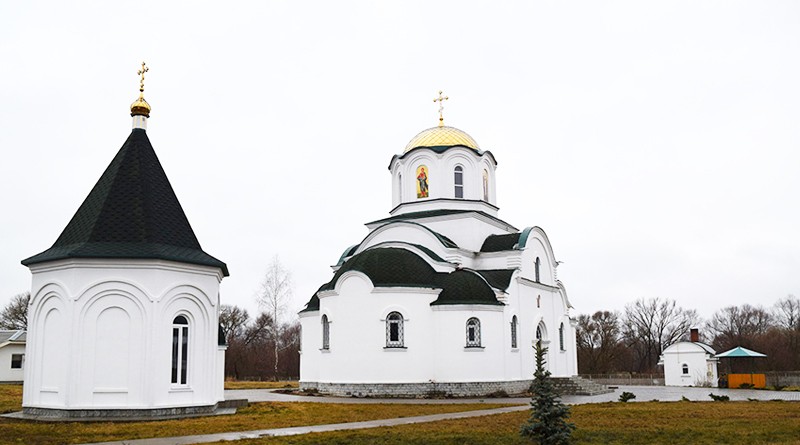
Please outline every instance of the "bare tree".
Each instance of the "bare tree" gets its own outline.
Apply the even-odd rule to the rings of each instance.
[[[787,330],[800,332],[800,299],[791,294],[775,303],[775,313],[776,323],[782,328]]]
[[[581,369],[579,373],[607,373],[613,370],[618,355],[620,351],[620,335],[619,316],[616,312],[598,311],[592,315],[580,315],[577,324],[577,334],[578,362]]]
[[[11,330],[27,330],[28,314],[28,307],[30,300],[30,292],[24,292],[14,296],[11,300],[0,313],[0,329]]]
[[[281,341],[281,333],[284,327],[282,323],[282,319],[287,310],[291,299],[293,288],[291,273],[284,268],[277,254],[267,267],[257,298],[259,306],[264,309],[266,313],[270,315],[272,320],[272,324],[268,329],[273,340],[274,364],[274,377],[278,379],[279,359],[279,354],[281,349],[285,349],[288,345],[283,345]]]
[[[638,298],[634,303],[626,305],[623,326],[623,337],[627,345],[633,349],[638,359],[638,371],[643,372],[655,369],[657,361],[664,349],[687,335],[692,327],[699,323],[699,318],[695,310],[687,310],[677,306],[674,300],[652,298],[647,300]]]
[[[219,321],[227,342],[229,344],[237,338],[242,336],[249,320],[249,316],[247,311],[237,306],[226,305],[222,305],[220,310]]]
[[[707,329],[714,334],[714,345],[723,350],[737,346],[754,347],[759,336],[766,334],[772,325],[772,315],[762,307],[754,307],[748,304],[740,306],[729,306],[715,312],[706,325]]]

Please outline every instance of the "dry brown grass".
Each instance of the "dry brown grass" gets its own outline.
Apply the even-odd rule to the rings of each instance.
[[[22,385],[14,384],[0,384],[0,414],[12,412],[21,410],[22,392]]]
[[[283,389],[298,388],[299,386],[298,381],[229,381],[225,380],[225,390],[232,390],[255,389]]]
[[[307,425],[348,422],[475,410],[505,406],[498,404],[443,405],[375,404],[276,403],[255,403],[248,407],[240,409],[236,415],[144,422],[115,422],[82,423],[72,422],[46,423],[5,419],[0,419],[0,445],[15,444],[38,445],[67,444],[202,434],[221,432],[240,431]],[[7,407],[6,412],[21,410],[21,385],[7,385],[10,387],[0,386],[0,406]]]

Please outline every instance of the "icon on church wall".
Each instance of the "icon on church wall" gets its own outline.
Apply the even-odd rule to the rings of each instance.
[[[489,201],[489,197],[488,176],[488,171],[484,169],[482,178],[483,180],[483,200],[487,202]]]
[[[417,168],[417,198],[425,198],[429,197],[428,177],[427,172],[427,167],[424,165],[422,165]]]

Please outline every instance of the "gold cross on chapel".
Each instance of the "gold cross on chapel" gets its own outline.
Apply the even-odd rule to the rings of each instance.
[[[439,97],[433,100],[434,103],[439,101],[439,126],[442,127],[443,125],[443,101],[450,99],[446,96],[443,97],[442,94],[443,93],[440,89],[439,93]]]
[[[138,71],[136,72],[141,76],[140,83],[140,92],[142,92],[143,94],[144,88],[145,73],[149,71],[149,70],[148,66],[147,68],[144,61],[142,63],[142,68]]]

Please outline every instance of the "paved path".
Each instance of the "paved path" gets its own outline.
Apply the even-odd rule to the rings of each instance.
[[[694,401],[710,401],[709,392],[718,395],[728,395],[731,400],[745,401],[749,399],[764,400],[791,400],[800,401],[800,392],[729,389],[684,387],[644,386],[619,386],[614,392],[595,396],[562,396],[562,402],[570,404],[600,403],[618,400],[620,394],[624,391],[633,393],[637,396],[633,401],[639,402],[655,400],[664,401],[679,401],[684,397]],[[245,398],[252,402],[268,401],[273,402],[350,403],[370,404],[381,403],[426,404],[462,404],[481,403],[528,404],[531,398],[484,398],[452,399],[400,399],[321,397],[292,395],[276,393],[270,390],[226,390],[225,399],[240,399]]]
[[[276,393],[270,390],[227,390],[225,394],[226,399],[239,399],[246,398],[253,402],[267,401],[276,402],[345,403],[355,403],[370,404],[379,403],[434,404],[498,403],[519,405],[502,408],[432,415],[358,422],[308,426],[188,436],[119,441],[85,445],[182,445],[215,442],[224,440],[231,441],[269,436],[285,436],[330,431],[371,428],[482,416],[525,410],[529,409],[529,398],[441,399],[385,399],[296,396]],[[625,391],[637,395],[633,402],[642,402],[654,400],[665,401],[679,401],[684,397],[694,401],[711,401],[709,394],[728,395],[733,401],[756,400],[779,400],[800,401],[800,392],[781,392],[753,390],[650,386],[620,386],[612,393],[594,396],[565,396],[561,399],[568,404],[600,403],[618,400],[620,394]]]
[[[225,440],[231,441],[257,438],[267,436],[287,436],[303,434],[314,432],[323,432],[372,428],[438,421],[443,420],[473,417],[527,410],[529,406],[513,406],[493,409],[410,417],[346,423],[257,430],[252,431],[223,433],[189,436],[132,440],[97,443],[83,445],[183,445],[216,442]]]

